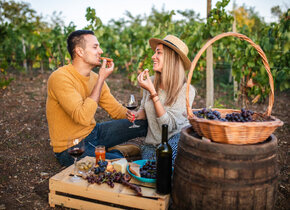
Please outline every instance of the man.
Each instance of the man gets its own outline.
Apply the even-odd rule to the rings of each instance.
[[[114,63],[104,60],[102,64],[100,57],[103,52],[98,41],[93,31],[83,30],[79,30],[71,33],[67,40],[67,48],[72,60],[71,64],[61,67],[52,73],[48,80],[48,90],[46,110],[49,132],[51,141],[51,145],[58,161],[63,165],[67,166],[73,164],[73,159],[68,153],[68,142],[77,139],[85,142],[85,151],[82,157],[87,156],[94,156],[95,145],[104,145],[108,148],[119,144],[138,136],[143,136],[146,134],[147,124],[137,132],[123,132],[122,126],[129,127],[131,123],[125,119],[128,110],[123,106],[111,95],[110,90],[105,81],[108,76],[114,71]],[[117,158],[125,156],[136,155],[140,154],[140,149],[135,145],[129,145],[118,146],[106,154],[106,158]],[[98,106],[101,106],[114,119],[124,119],[96,124],[94,117]],[[92,71],[95,66],[100,66],[98,75]]]

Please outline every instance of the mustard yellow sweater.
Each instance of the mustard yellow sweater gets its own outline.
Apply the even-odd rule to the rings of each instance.
[[[47,93],[46,112],[51,143],[54,152],[58,153],[67,149],[67,143],[68,139],[75,139],[77,138],[82,139],[89,135],[97,123],[94,118],[98,105],[102,107],[113,119],[120,119],[125,118],[127,109],[120,104],[112,95],[109,88],[105,82],[104,84],[101,93],[99,104],[89,97],[99,75],[91,71],[90,76],[86,77],[79,74],[72,64],[69,64],[58,69],[51,74],[48,80]]]

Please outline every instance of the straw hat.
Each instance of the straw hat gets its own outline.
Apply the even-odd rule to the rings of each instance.
[[[162,41],[162,39],[152,38],[149,40],[149,43],[152,49],[155,51],[156,47],[158,44],[162,44],[165,45],[173,50],[180,55],[180,56],[184,63],[185,67],[186,71],[187,70],[190,68],[191,64],[191,62],[187,56],[188,52],[189,51],[187,46],[185,43],[175,36],[171,35],[167,35]]]

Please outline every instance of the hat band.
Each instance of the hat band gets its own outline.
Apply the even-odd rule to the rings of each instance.
[[[176,45],[171,42],[167,40],[162,40],[172,45],[178,49],[179,49]]]

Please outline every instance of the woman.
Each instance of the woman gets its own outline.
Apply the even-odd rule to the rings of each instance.
[[[162,124],[168,124],[168,130],[169,144],[172,146],[173,154],[173,164],[177,153],[177,147],[181,129],[189,124],[186,113],[186,82],[185,71],[190,68],[191,63],[187,56],[188,52],[188,46],[178,38],[172,35],[168,35],[163,40],[154,38],[149,39],[150,47],[156,52],[152,57],[153,64],[154,76],[150,77],[147,69],[138,75],[138,81],[140,86],[144,89],[143,96],[139,110],[137,112],[131,111],[127,111],[127,119],[131,121],[134,119],[141,120],[147,119],[148,125],[148,129],[144,144],[141,149],[143,159],[150,159],[155,156],[155,147],[161,143],[161,130]],[[189,101],[191,105],[195,95],[195,89],[190,85],[190,96]]]

